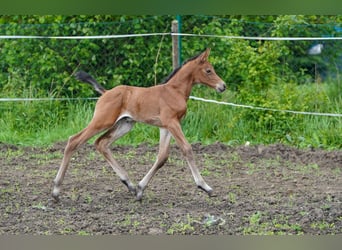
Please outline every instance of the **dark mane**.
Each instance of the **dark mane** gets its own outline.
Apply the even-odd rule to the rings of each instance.
[[[180,69],[181,68],[186,64],[189,62],[194,60],[198,58],[203,52],[202,52],[197,55],[187,60],[180,66],[173,70],[161,83],[162,84],[164,84],[168,82]]]

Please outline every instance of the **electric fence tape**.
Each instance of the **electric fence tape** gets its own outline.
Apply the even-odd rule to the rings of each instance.
[[[209,99],[199,98],[201,97],[190,96],[189,98],[194,100],[217,104],[222,105],[226,105],[236,107],[253,109],[267,111],[279,112],[283,112],[295,114],[309,115],[324,116],[338,117],[342,117],[342,114],[328,113],[310,112],[302,111],[284,110],[269,108],[260,107],[248,105],[238,104],[231,103],[219,101]]]
[[[43,36],[21,35],[0,35],[0,39],[63,39],[68,40],[73,39],[77,40],[86,39],[101,39],[124,38],[134,37],[157,36],[162,36],[166,35],[177,36],[181,36],[204,37],[216,38],[233,39],[254,40],[258,40],[293,41],[304,40],[308,41],[327,40],[342,40],[342,37],[265,37],[243,36],[221,35],[202,34],[180,33],[175,33],[166,32],[162,33],[152,33],[130,34],[108,35],[81,36]]]
[[[283,112],[295,114],[308,115],[323,116],[338,117],[342,117],[342,114],[330,113],[309,112],[303,111],[284,110],[278,109],[268,108],[248,105],[231,103],[227,102],[220,101],[192,96],[188,97],[193,100],[216,104],[221,105],[225,105],[235,107],[252,109],[266,111],[279,112]],[[18,102],[39,101],[61,101],[94,100],[98,100],[97,96],[92,98],[0,98],[0,102]]]
[[[134,34],[112,35],[86,36],[34,36],[12,35],[0,35],[0,39],[73,39],[77,40],[82,39],[100,39],[123,38],[132,37],[155,36],[163,35],[180,36],[207,37],[216,38],[233,39],[256,40],[286,40],[290,41],[303,40],[342,40],[342,37],[253,37],[239,36],[217,35],[196,34],[182,33],[171,33],[156,33]],[[323,116],[338,117],[342,117],[342,114],[327,113],[311,112],[300,111],[286,110],[275,109],[271,108],[257,107],[249,105],[237,104],[213,100],[190,96],[190,99],[211,103],[222,105],[227,105],[235,107],[246,108],[267,111],[279,112],[283,112],[295,114],[310,115]],[[0,98],[0,102],[6,102],[29,101],[58,101],[81,100],[96,100],[99,98]]]

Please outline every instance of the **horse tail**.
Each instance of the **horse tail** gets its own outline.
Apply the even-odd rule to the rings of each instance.
[[[96,91],[102,95],[103,94],[106,92],[106,89],[97,82],[92,76],[87,73],[83,71],[79,71],[74,74],[74,75],[76,79],[83,82],[88,83],[93,86]]]

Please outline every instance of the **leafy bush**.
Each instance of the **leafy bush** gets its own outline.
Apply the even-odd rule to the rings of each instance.
[[[66,40],[52,39],[0,39],[0,97],[91,97],[95,95],[93,90],[87,85],[78,83],[71,74],[80,69],[90,72],[106,89],[121,84],[140,86],[149,86],[159,83],[172,71],[171,46],[171,35],[160,36],[107,39]],[[284,110],[315,111],[341,113],[341,97],[335,94],[341,92],[339,69],[341,53],[337,42],[325,42],[324,57],[311,57],[307,55],[307,49],[316,42],[312,41],[257,41],[253,40],[182,36],[182,59],[188,59],[208,47],[212,48],[210,59],[217,72],[228,85],[229,90],[222,95],[204,90],[200,87],[193,90],[195,94],[225,101]],[[298,144],[304,143],[301,138],[308,138],[309,132],[305,131],[311,121],[318,122],[312,118],[280,112],[242,109],[237,112],[226,107],[211,108],[206,105],[189,103],[190,107],[196,105],[194,111],[190,109],[184,126],[193,140],[221,140],[227,142],[236,140],[241,142],[261,138],[268,142],[283,141]],[[71,36],[86,36],[141,33],[170,32],[173,16],[129,16],[82,15],[78,16],[0,16],[0,34],[9,35]],[[182,16],[182,32],[187,33],[228,36],[339,36],[336,28],[342,20],[339,16]],[[68,119],[72,120],[75,115],[73,104],[61,102],[35,104],[22,103],[1,105],[3,118],[0,122],[2,127],[8,128],[11,133],[38,133],[60,124],[67,125]],[[325,121],[305,143],[317,146],[335,144],[339,139],[340,118]],[[319,81],[317,74],[331,67],[336,76],[325,76]],[[143,128],[138,128],[140,134],[151,133]],[[84,108],[88,104],[76,104],[80,109],[90,111]],[[136,140],[134,135],[128,138],[130,142]],[[315,84],[325,80],[327,84]]]
[[[93,92],[88,86],[77,83],[71,76],[73,72],[81,68],[92,73],[101,82],[108,88],[120,84],[143,86],[152,86],[157,78],[160,82],[171,70],[171,42],[165,38],[161,44],[161,37],[156,36],[146,38],[104,39],[70,40],[48,39],[1,39],[0,44],[1,53],[0,58],[0,87],[16,93],[17,97],[22,95],[21,91],[30,87],[35,90],[34,94],[38,96],[54,95],[59,96],[92,96]],[[14,16],[12,17],[2,17],[0,23],[7,23],[0,26],[0,33],[10,35],[68,36],[78,35],[83,36],[163,32],[168,31],[164,26],[169,17],[158,17],[132,18],[104,16]],[[158,67],[155,67],[157,53],[158,55]],[[14,84],[9,80],[13,78],[17,80]],[[151,72],[153,68],[157,69]]]

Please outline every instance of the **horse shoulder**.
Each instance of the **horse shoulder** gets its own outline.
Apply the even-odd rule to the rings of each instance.
[[[160,96],[159,103],[161,110],[161,117],[164,122],[168,123],[170,119],[175,119],[180,120],[185,116],[187,108],[187,104],[185,99],[181,96],[173,91],[169,91],[167,87],[160,92]]]

